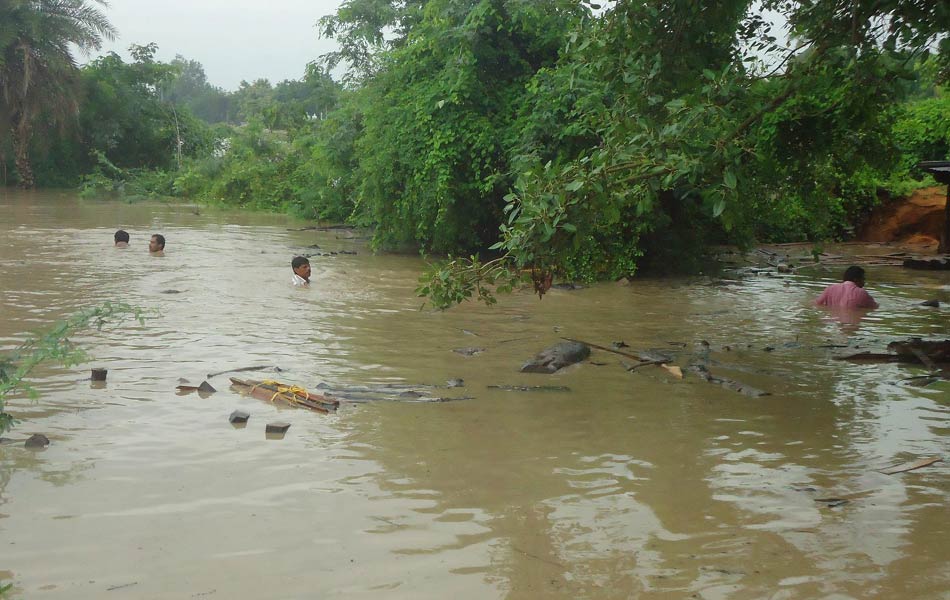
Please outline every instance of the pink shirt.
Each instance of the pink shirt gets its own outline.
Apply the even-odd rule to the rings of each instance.
[[[878,304],[874,300],[867,291],[850,281],[845,281],[828,286],[816,300],[815,304],[819,306],[841,307],[848,308],[877,308]]]

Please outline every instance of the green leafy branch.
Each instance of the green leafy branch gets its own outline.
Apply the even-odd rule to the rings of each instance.
[[[0,355],[0,434],[12,428],[15,423],[13,416],[5,412],[5,399],[16,394],[24,394],[35,401],[39,394],[25,379],[33,369],[42,362],[53,361],[68,366],[80,363],[88,358],[87,354],[70,340],[69,336],[79,330],[90,328],[101,330],[107,323],[118,322],[131,317],[143,325],[146,317],[144,310],[124,303],[108,302],[100,306],[82,310],[44,332],[30,337],[14,350],[4,355]]]

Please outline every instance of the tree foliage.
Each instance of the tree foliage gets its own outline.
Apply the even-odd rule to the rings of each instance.
[[[688,0],[660,3],[620,0],[601,17],[570,33],[568,46],[557,66],[535,78],[539,102],[528,111],[525,162],[507,205],[497,248],[507,259],[491,266],[506,273],[530,269],[541,293],[553,275],[584,279],[630,275],[637,269],[639,253],[669,256],[669,245],[699,232],[728,241],[747,242],[769,222],[761,217],[797,205],[812,217],[812,234],[832,234],[828,215],[842,221],[852,207],[847,203],[876,193],[873,189],[850,190],[846,187],[868,171],[886,169],[898,155],[889,134],[904,80],[913,76],[908,66],[950,28],[947,8],[918,3],[765,2],[788,18],[797,47],[786,51],[775,43],[766,22],[752,13],[750,2],[708,4]],[[448,268],[458,278],[489,278],[492,274],[463,261]],[[446,271],[435,271],[420,290],[437,293]],[[768,73],[754,68],[763,53],[773,67]],[[537,114],[548,121],[541,127],[530,122]],[[568,139],[570,152],[558,147],[561,139]],[[546,106],[557,106],[557,114],[544,111]]]
[[[78,83],[78,71],[73,54],[74,47],[83,52],[99,48],[103,38],[111,39],[114,35],[113,29],[97,6],[104,3],[100,0],[4,0],[0,5],[0,148],[8,144],[12,149],[20,185],[29,189],[35,184],[29,148],[36,128],[66,124],[77,111],[75,94]]]
[[[49,330],[28,338],[13,351],[0,355],[0,436],[16,423],[11,414],[5,412],[5,399],[17,395],[25,395],[34,400],[38,395],[37,390],[28,383],[27,378],[34,368],[43,362],[52,361],[68,366],[80,363],[87,359],[86,353],[70,341],[69,337],[81,330],[91,327],[101,329],[108,323],[116,323],[130,316],[144,324],[145,316],[142,310],[123,303],[107,303],[101,306],[81,310],[66,320],[57,324]]]

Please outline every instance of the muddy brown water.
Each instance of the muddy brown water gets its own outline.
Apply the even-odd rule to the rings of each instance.
[[[26,193],[0,191],[0,348],[8,350],[26,335],[91,304],[116,299],[158,311],[145,325],[129,324],[76,336],[95,360],[71,368],[45,367],[35,373],[40,400],[12,399],[8,408],[22,421],[0,448],[0,583],[13,583],[12,598],[682,598],[945,598],[950,585],[950,480],[947,460],[913,472],[884,476],[879,469],[923,456],[948,456],[948,384],[914,387],[900,380],[924,373],[921,368],[834,362],[835,344],[881,350],[892,338],[949,338],[947,305],[936,310],[916,305],[933,297],[950,304],[950,274],[872,267],[868,287],[883,308],[846,324],[808,303],[841,268],[780,276],[647,280],[550,293],[542,302],[528,292],[506,296],[493,308],[470,304],[445,312],[422,310],[413,290],[424,263],[416,257],[376,255],[342,232],[287,231],[304,224],[273,215],[224,213],[179,206],[82,200],[64,193]],[[256,364],[278,364],[282,378],[301,385],[436,384],[462,377],[466,387],[438,392],[475,398],[439,404],[391,402],[345,405],[334,416],[281,408],[231,392],[225,375],[209,380],[220,391],[206,398],[174,393],[180,376],[199,384],[207,373]],[[595,350],[590,361],[549,376],[518,373],[519,364],[561,336],[674,352],[678,365],[704,359],[710,370],[772,392],[752,399],[688,376],[680,382],[656,367],[626,372],[618,356]],[[296,252],[356,250],[357,254],[312,258],[314,286],[293,289],[289,261]],[[146,242],[153,231],[167,236],[166,257],[149,257]],[[569,386],[571,392],[509,392],[490,386]],[[292,423],[284,439],[267,439],[263,426],[275,419]],[[53,440],[43,452],[24,449],[21,441],[36,431]],[[235,429],[226,418],[236,407],[252,413],[247,428]],[[130,249],[112,248],[112,233],[121,226],[132,234]],[[105,386],[85,381],[93,365],[110,369]],[[849,503],[832,507],[815,499],[851,496]],[[451,350],[475,346],[486,350],[468,358]]]

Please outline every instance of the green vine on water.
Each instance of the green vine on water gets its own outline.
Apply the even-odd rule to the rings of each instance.
[[[88,357],[84,350],[70,340],[69,336],[80,330],[91,328],[100,330],[107,324],[120,322],[131,317],[143,325],[147,314],[143,309],[123,303],[108,302],[100,306],[84,309],[46,331],[30,337],[11,352],[0,355],[0,435],[12,428],[16,423],[13,417],[5,411],[5,401],[8,397],[19,394],[34,400],[38,397],[38,391],[25,380],[29,374],[40,363],[49,361],[69,366],[84,362]]]

